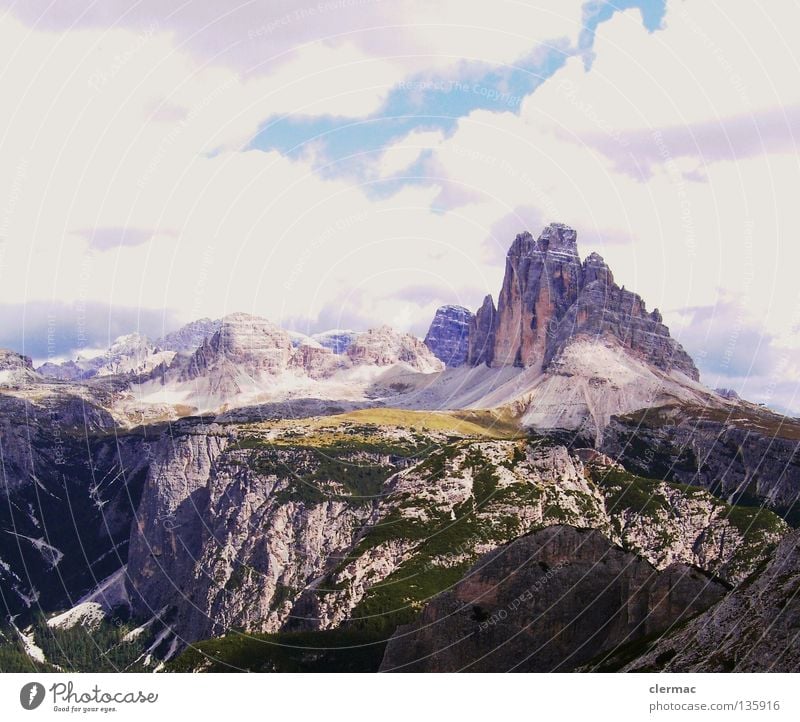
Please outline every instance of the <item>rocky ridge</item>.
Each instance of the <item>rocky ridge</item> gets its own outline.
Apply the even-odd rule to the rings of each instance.
[[[659,572],[642,559],[613,545],[601,532],[565,526],[553,526],[522,537],[482,557],[456,585],[434,598],[414,623],[400,627],[390,640],[381,667],[382,671],[426,672],[548,672],[572,670],[597,655],[661,632],[702,611],[722,598],[727,588],[684,564],[674,564]]]
[[[149,615],[167,605],[175,610],[174,632],[183,640],[203,639],[235,626],[258,632],[348,627],[391,630],[412,617],[429,596],[457,580],[478,556],[537,528],[563,523],[596,529],[662,569],[677,562],[694,564],[731,581],[741,580],[760,563],[785,531],[785,525],[767,511],[736,511],[701,490],[632,478],[596,459],[589,463],[559,445],[474,437],[447,443],[453,432],[421,432],[388,423],[373,426],[356,419],[315,423],[311,429],[301,421],[275,429],[246,430],[211,426],[164,441],[155,449],[131,541],[128,565],[129,594],[137,614]],[[289,442],[301,428],[306,443]]]
[[[800,422],[736,399],[726,408],[688,404],[655,405],[633,413],[615,416],[604,431],[602,448],[635,473],[700,486],[729,501],[766,505],[795,523],[800,522],[800,454]]]
[[[718,603],[683,627],[675,630],[654,642],[633,661],[627,661],[623,669],[630,672],[660,671],[703,672],[796,672],[800,666],[800,654],[796,644],[800,621],[800,532],[795,531],[782,540],[771,560],[745,584],[741,584]],[[597,662],[597,666],[615,667],[626,661],[624,653],[616,661],[613,655]]]
[[[425,345],[448,367],[455,367],[463,364],[467,361],[469,348],[469,331],[474,315],[467,309],[461,306],[447,305],[438,309],[424,340]]]
[[[518,234],[507,253],[505,273],[496,308],[489,295],[469,325],[467,362],[473,365],[514,366],[545,371],[574,338],[613,339],[631,353],[663,371],[679,371],[691,380],[699,380],[699,374],[690,357],[670,335],[658,310],[648,312],[641,297],[616,285],[610,269],[599,254],[591,253],[582,263],[578,253],[576,232],[564,224],[554,223],[547,226],[535,240],[529,232]],[[444,306],[437,314],[429,332],[436,334],[448,312]]]

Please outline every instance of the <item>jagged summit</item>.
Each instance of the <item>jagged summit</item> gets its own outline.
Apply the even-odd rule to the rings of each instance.
[[[155,342],[156,346],[164,350],[168,350],[180,353],[192,352],[202,344],[204,340],[219,330],[222,320],[218,319],[213,320],[206,317],[188,323],[177,330],[166,334]]]
[[[493,298],[490,294],[485,297],[483,302],[471,322],[468,341],[468,363],[473,366],[484,364],[491,367],[494,353],[494,330],[497,312]]]
[[[568,256],[578,257],[577,242],[577,234],[575,230],[565,224],[559,223],[551,223],[543,229],[537,241],[537,247],[540,252],[545,253],[561,253]]]
[[[434,355],[450,367],[460,366],[467,361],[469,349],[469,331],[473,318],[473,313],[465,307],[456,305],[445,305],[438,309],[424,340],[425,345],[432,351]]]
[[[519,258],[528,257],[538,254],[559,254],[577,258],[578,254],[577,245],[577,234],[575,230],[564,224],[558,223],[551,223],[543,229],[538,238],[534,239],[531,233],[527,231],[517,234],[508,252],[508,257]]]
[[[583,282],[584,286],[596,281],[609,285],[614,283],[614,277],[609,267],[601,255],[595,252],[591,252],[583,262]]]
[[[18,353],[12,350],[0,348],[0,386],[25,384],[35,379],[37,376],[33,369],[31,359],[27,356]]]
[[[492,367],[516,366],[544,371],[574,338],[587,337],[621,345],[626,351],[650,365],[667,372],[675,370],[694,380],[699,380],[699,372],[685,350],[671,337],[659,311],[648,312],[642,297],[615,284],[613,273],[600,254],[592,252],[582,262],[578,253],[576,231],[560,222],[546,226],[536,240],[528,231],[517,235],[508,251],[504,278],[496,309],[489,295],[470,323],[467,343],[466,362],[472,365],[485,364]],[[428,334],[443,335],[441,327],[448,325],[447,336],[456,332],[452,314],[443,307],[438,312]]]

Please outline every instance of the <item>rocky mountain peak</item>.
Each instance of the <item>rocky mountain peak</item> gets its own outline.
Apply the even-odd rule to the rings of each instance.
[[[578,256],[577,243],[577,234],[575,230],[565,224],[559,223],[551,223],[543,229],[536,243],[538,250],[544,253],[560,253],[577,258]]]
[[[536,241],[528,231],[517,234],[507,253],[507,257],[512,258],[517,258],[530,256],[539,250]]]
[[[401,332],[385,325],[358,335],[348,347],[346,354],[354,364],[372,364],[378,366],[389,366],[399,363],[403,363],[422,373],[429,373],[442,370],[445,366],[422,341],[410,334]]]
[[[536,366],[543,368],[547,345],[548,330],[553,320],[561,317],[577,298],[582,279],[582,268],[577,251],[576,232],[563,224],[551,224],[545,228],[535,242],[529,233],[518,234],[507,256],[503,284],[500,292],[495,326],[492,365],[529,367]]]
[[[290,351],[292,347],[290,335],[267,319],[246,313],[237,312],[223,318],[219,331],[211,339],[210,344],[212,348],[235,359],[243,355],[257,354],[266,349],[281,349]]]
[[[494,350],[494,330],[496,319],[496,310],[492,295],[487,295],[479,309],[471,321],[468,339],[468,363],[474,366],[482,364],[492,365]]]
[[[222,323],[222,320],[213,320],[209,318],[202,318],[188,323],[175,331],[168,333],[156,341],[156,346],[164,350],[169,350],[177,352],[192,352],[196,349],[208,338],[218,331]]]
[[[202,343],[187,360],[176,356],[169,370],[182,381],[193,381],[203,378],[208,388],[202,392],[219,399],[235,396],[250,384],[252,379],[264,376],[274,376],[288,369],[293,349],[289,336],[266,319],[245,313],[233,313],[221,319],[219,330],[209,338],[205,338]]]
[[[9,349],[4,349],[0,348],[0,370],[6,370],[27,369],[32,370],[32,362],[30,358]]]
[[[473,316],[472,312],[462,306],[454,305],[446,305],[438,308],[424,340],[425,345],[431,350],[434,355],[450,367],[460,366],[467,361],[469,331]]]
[[[508,250],[504,277],[496,309],[490,295],[470,322],[466,358],[469,365],[515,366],[545,371],[572,340],[579,336],[617,343],[632,355],[664,371],[678,370],[693,380],[699,379],[699,373],[685,350],[671,337],[658,309],[648,312],[642,297],[615,284],[613,273],[601,255],[593,251],[582,262],[577,251],[577,231],[562,223],[552,223],[544,228],[536,240],[527,231],[517,235]],[[444,323],[446,312],[438,312],[431,329]]]
[[[614,283],[614,277],[609,267],[601,255],[595,252],[591,252],[585,259],[583,265],[583,285],[585,286],[596,281],[598,281],[605,285],[609,285]]]

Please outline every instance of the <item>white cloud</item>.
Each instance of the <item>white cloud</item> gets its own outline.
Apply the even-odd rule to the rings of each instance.
[[[443,141],[445,134],[441,131],[432,131],[416,130],[406,135],[402,140],[394,143],[384,151],[378,163],[378,175],[382,178],[387,178],[407,169],[418,160],[423,152],[437,148]]]
[[[0,20],[0,97],[12,98],[0,121],[0,304],[48,299],[174,310],[185,320],[243,309],[286,320],[343,326],[387,321],[420,331],[439,301],[473,306],[500,286],[503,247],[524,224],[562,220],[578,228],[581,251],[600,250],[621,282],[640,293],[678,327],[685,307],[709,307],[733,296],[781,348],[796,349],[799,216],[796,199],[800,169],[790,133],[761,149],[733,131],[738,118],[774,119],[800,99],[792,37],[798,8],[785,2],[767,10],[755,4],[671,3],[664,30],[647,33],[637,12],[620,13],[599,28],[591,72],[576,57],[523,102],[520,113],[476,111],[461,119],[453,135],[418,129],[375,155],[375,177],[389,178],[429,155],[430,183],[378,198],[346,179],[325,179],[315,172],[312,155],[293,161],[275,152],[240,151],[266,118],[283,113],[364,117],[378,109],[393,87],[412,73],[445,74],[469,59],[512,64],[544,40],[579,35],[580,3],[464,3],[446,0],[333,6],[305,22],[280,20],[300,6],[250,4],[228,16],[208,9],[162,21],[164,4],[138,3],[121,27],[107,28],[123,6],[106,2],[103,17],[89,13],[69,32],[85,3],[60,3],[34,28],[37,1],[20,7],[28,26],[8,14]],[[733,139],[732,152],[707,152]],[[128,229],[119,246],[110,237]]]
[[[200,65],[208,61],[250,74],[271,75],[277,66],[292,59],[299,48],[318,42],[334,48],[350,44],[371,57],[392,59],[410,71],[417,69],[446,69],[466,58],[492,63],[509,63],[526,54],[539,42],[564,37],[578,37],[583,0],[500,0],[490,3],[439,0],[254,0],[236,5],[178,0],[140,0],[133,5],[126,0],[107,0],[89,5],[81,0],[28,0],[22,4],[13,0],[0,0],[28,24],[59,31],[77,28],[105,29],[112,26],[140,31],[154,24],[173,36],[175,46],[194,56]]]

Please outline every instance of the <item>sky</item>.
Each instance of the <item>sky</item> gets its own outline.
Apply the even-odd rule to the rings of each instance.
[[[302,332],[389,325],[423,335],[437,306],[450,302],[476,309],[485,294],[499,291],[506,251],[516,233],[559,220],[577,229],[580,253],[601,252],[620,283],[644,296],[698,362],[705,384],[734,388],[747,398],[800,414],[799,156],[794,130],[800,129],[800,86],[792,33],[800,24],[800,3],[784,0],[766,4],[705,1],[501,0],[254,0],[223,4],[188,0],[0,0],[0,343],[40,359],[69,357],[135,329],[154,338],[192,319],[246,310]]]

